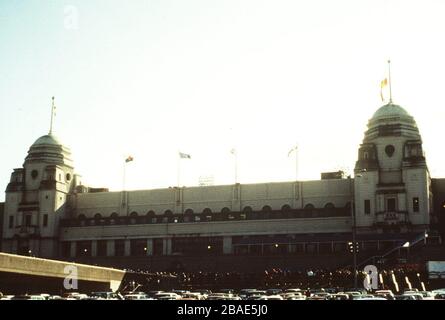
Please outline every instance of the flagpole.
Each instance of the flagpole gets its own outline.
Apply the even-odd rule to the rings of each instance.
[[[238,182],[238,166],[237,162],[238,162],[237,154],[237,150],[234,148],[232,148],[231,151],[231,153],[234,157],[234,172],[235,184],[239,183]]]
[[[123,165],[123,191],[125,191],[126,185],[126,162],[127,164],[126,160]]]
[[[235,184],[239,183],[238,182],[238,161],[237,152],[235,149]]]
[[[53,127],[54,111],[54,102],[55,98],[53,95],[52,99],[51,114],[50,128],[49,133],[50,136],[52,133]]]
[[[126,195],[125,191],[126,187],[126,161],[124,161],[123,166],[123,179],[122,184],[123,182],[122,191],[122,201],[121,205],[123,209],[124,208],[126,207]],[[124,213],[126,214],[128,212],[126,212],[127,210],[126,209]],[[122,209],[119,210],[122,212]]]
[[[295,167],[296,171],[295,173],[296,181],[298,181],[298,146],[296,146],[295,149],[295,158],[296,162]]]
[[[389,86],[390,98],[389,103],[392,104],[392,95],[391,78],[391,70],[390,65],[391,61],[389,59],[388,61],[388,74]]]
[[[178,150],[177,168],[177,187],[180,188],[180,154]]]

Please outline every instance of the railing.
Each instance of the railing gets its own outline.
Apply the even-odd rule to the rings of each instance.
[[[20,236],[37,235],[39,234],[39,227],[37,226],[28,226],[25,225],[21,226],[17,226],[16,229],[16,234]]]
[[[408,216],[408,212],[406,211],[398,211],[396,212],[377,212],[376,215],[376,223],[379,224],[401,224],[408,223],[409,221]]]

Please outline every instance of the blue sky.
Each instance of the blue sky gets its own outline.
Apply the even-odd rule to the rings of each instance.
[[[295,159],[286,155],[297,142],[299,146],[299,176],[303,179],[318,179],[321,171],[343,169],[352,170],[367,121],[380,105],[379,84],[386,75],[386,59],[392,58],[393,100],[408,110],[416,119],[423,138],[428,163],[433,177],[445,177],[444,153],[440,131],[445,114],[443,92],[445,69],[443,37],[445,1],[364,1],[265,1],[254,0],[224,1],[207,0],[119,1],[85,1],[6,0],[0,2],[0,146],[0,185],[5,189],[12,169],[21,166],[30,145],[48,131],[51,97],[56,96],[57,112],[55,130],[58,137],[72,149],[76,169],[89,185],[121,189],[123,160],[130,154],[136,159],[127,168],[127,188],[132,189],[166,187],[177,184],[177,151],[192,154],[192,159],[181,161],[181,184],[196,185],[201,176],[213,176],[216,184],[234,183],[234,163],[230,150],[235,147],[238,151],[239,180],[243,183],[290,180],[295,177]]]

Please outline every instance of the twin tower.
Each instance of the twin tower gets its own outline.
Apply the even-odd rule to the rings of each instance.
[[[379,108],[369,121],[363,142],[359,147],[358,158],[355,166],[354,193],[357,229],[358,233],[409,233],[428,230],[434,218],[432,214],[432,203],[431,180],[422,148],[422,141],[415,120],[400,106],[390,103]],[[75,193],[78,186],[82,185],[80,176],[75,174],[70,151],[54,135],[50,134],[41,137],[31,146],[22,168],[14,170],[6,190],[6,195],[3,228],[2,250],[6,252],[47,257],[55,257],[59,256],[60,219],[76,216],[69,204],[69,197]]]

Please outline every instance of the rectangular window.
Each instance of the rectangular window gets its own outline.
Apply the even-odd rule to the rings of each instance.
[[[61,256],[66,258],[71,256],[71,242],[62,242],[61,245]]]
[[[14,226],[14,216],[9,216],[9,227],[11,230]]]
[[[320,243],[319,246],[319,253],[323,254],[327,254],[332,253],[332,244],[330,243]]]
[[[158,256],[163,255],[163,239],[154,239],[153,242],[153,255]]]
[[[43,227],[47,227],[48,225],[48,214],[44,214],[43,219]]]
[[[234,246],[234,254],[237,255],[247,255],[249,251],[248,249],[248,245],[238,245]]]
[[[262,246],[260,245],[250,245],[249,250],[249,254],[254,255],[261,255],[262,253]]]
[[[97,243],[97,256],[102,257],[106,256],[107,254],[107,241],[105,240],[98,240]]]
[[[25,226],[31,226],[32,216],[30,215],[26,215],[25,218]]]
[[[347,244],[344,242],[337,242],[335,243],[334,244],[334,252],[338,253],[342,252],[346,252],[347,250]]]
[[[123,240],[115,240],[115,256],[124,256],[125,254],[125,241]]]
[[[377,251],[378,247],[377,241],[366,241],[364,242],[363,243],[363,250],[369,252]]]
[[[364,213],[366,214],[370,214],[371,212],[370,200],[364,200]]]
[[[130,254],[133,256],[145,256],[147,253],[147,240],[145,239],[132,239],[130,243]]]
[[[387,212],[395,212],[396,210],[396,199],[394,198],[388,198],[387,201]]]
[[[306,253],[310,254],[314,254],[317,253],[317,248],[318,244],[314,243],[307,243],[306,246]]]
[[[414,197],[413,200],[413,212],[419,212],[419,199],[418,197]]]

